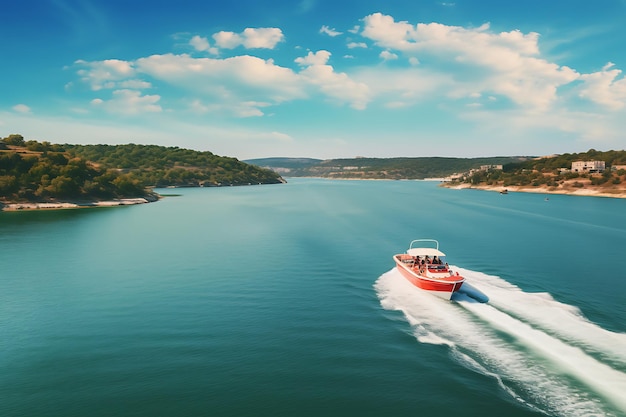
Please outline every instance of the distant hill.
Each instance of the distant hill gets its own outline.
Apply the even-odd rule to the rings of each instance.
[[[317,177],[341,179],[420,179],[445,177],[460,172],[465,172],[483,165],[499,165],[528,160],[532,157],[500,157],[466,158],[424,157],[414,158],[365,158],[321,160],[306,158],[270,158],[246,160],[246,162],[271,169],[287,177]]]
[[[271,158],[266,158],[250,159],[242,161],[257,166],[268,167],[291,168],[301,168],[315,165],[320,163],[324,160],[319,159],[309,158],[300,158],[278,157]]]

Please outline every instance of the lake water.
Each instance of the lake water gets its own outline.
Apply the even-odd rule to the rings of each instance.
[[[546,201],[543,195],[443,189],[433,182],[405,181],[334,181],[315,179],[290,179],[287,185],[159,190],[179,194],[147,205],[114,208],[0,213],[0,416],[91,416],[542,416],[626,416],[626,200],[553,195]],[[461,295],[450,303],[412,287],[393,268],[392,254],[404,252],[411,239],[437,238],[452,265],[491,300],[483,305]]]

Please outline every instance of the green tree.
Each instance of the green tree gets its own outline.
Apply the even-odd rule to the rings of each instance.
[[[49,193],[55,196],[62,197],[76,197],[80,195],[79,188],[78,184],[72,178],[65,176],[58,176],[50,181],[50,185],[46,189]]]
[[[23,136],[18,134],[12,134],[7,137],[3,139],[4,143],[15,146],[25,146],[25,141]]]
[[[131,175],[127,174],[118,176],[111,182],[116,186],[118,197],[132,197],[143,196],[145,193],[144,188],[140,182]]]
[[[0,195],[11,195],[18,191],[18,185],[17,178],[12,175],[0,175]]]

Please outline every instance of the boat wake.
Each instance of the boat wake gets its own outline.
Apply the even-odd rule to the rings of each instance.
[[[446,345],[450,347],[452,357],[464,366],[489,377],[495,378],[504,391],[527,406],[555,416],[620,416],[626,413],[626,334],[611,332],[587,320],[576,307],[560,303],[545,293],[528,293],[500,278],[455,267],[464,276],[477,287],[468,286],[466,291],[455,295],[454,302],[446,301],[415,288],[394,268],[381,276],[374,285],[382,305],[386,310],[401,310],[412,327],[417,340],[422,343]]]

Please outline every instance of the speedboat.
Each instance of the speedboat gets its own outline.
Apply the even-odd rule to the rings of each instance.
[[[458,292],[465,280],[465,278],[452,270],[445,260],[445,254],[439,250],[439,241],[431,239],[418,239],[411,242],[407,251],[403,254],[396,254],[393,258],[396,264],[396,267],[405,278],[417,287],[447,300],[451,299],[453,293]]]

